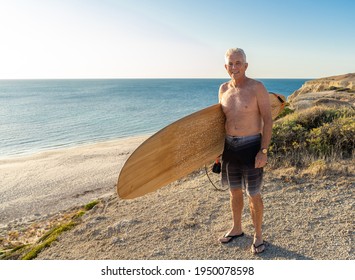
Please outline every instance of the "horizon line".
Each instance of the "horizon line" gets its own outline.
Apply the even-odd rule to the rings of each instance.
[[[187,79],[203,80],[218,79],[228,80],[231,78],[221,77],[212,77],[206,78],[196,77],[190,78],[192,77],[152,77],[148,78],[140,77],[106,77],[104,78],[0,78],[0,81],[17,80],[150,80],[167,79],[165,80],[172,79],[178,80]],[[317,79],[319,78],[309,77],[258,77],[254,77],[251,79],[279,79],[277,80],[284,79]]]

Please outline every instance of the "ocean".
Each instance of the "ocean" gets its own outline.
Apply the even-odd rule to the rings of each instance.
[[[0,157],[19,156],[34,153],[40,151],[121,138],[140,135],[151,134],[184,116],[218,102],[218,93],[219,85],[228,79],[100,79],[96,80],[0,80]],[[303,85],[308,79],[260,79],[268,90],[288,96]]]

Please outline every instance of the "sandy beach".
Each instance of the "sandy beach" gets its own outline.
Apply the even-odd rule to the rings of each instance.
[[[47,151],[28,156],[0,159],[0,207],[1,211],[0,222],[1,227],[14,220],[29,220],[59,212],[74,206],[81,205],[108,193],[112,193],[115,189],[119,172],[124,162],[132,151],[149,136],[140,136],[121,139],[117,140],[79,146],[70,148]]]
[[[293,168],[281,170],[267,170],[263,190],[265,209],[263,232],[267,247],[265,253],[255,256],[250,253],[250,246],[252,242],[253,228],[246,199],[243,216],[244,237],[226,245],[219,244],[218,240],[229,228],[231,224],[229,205],[229,195],[227,191],[216,191],[210,184],[203,170],[199,170],[190,175],[155,192],[133,200],[122,200],[115,194],[115,186],[119,171],[127,157],[147,136],[143,136],[65,149],[50,151],[20,158],[5,159],[0,161],[0,175],[2,179],[0,188],[1,210],[1,237],[7,239],[10,232],[18,232],[16,239],[21,240],[26,228],[37,228],[48,226],[48,222],[70,212],[77,206],[83,205],[95,199],[99,199],[99,203],[79,219],[80,223],[69,231],[63,233],[58,240],[39,254],[37,259],[272,259],[354,259],[354,164],[350,161],[339,164],[344,167],[321,175],[310,170],[297,171]]]

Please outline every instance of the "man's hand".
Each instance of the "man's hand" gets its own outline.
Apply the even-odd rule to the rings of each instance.
[[[267,163],[267,154],[263,154],[260,150],[256,156],[255,161],[255,168],[260,168],[264,167]]]

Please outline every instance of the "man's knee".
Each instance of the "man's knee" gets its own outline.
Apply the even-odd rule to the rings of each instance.
[[[231,188],[230,190],[230,194],[232,198],[238,198],[243,197],[243,192],[242,188]]]
[[[248,195],[250,207],[254,208],[256,207],[260,208],[261,206],[263,209],[263,202],[261,196],[261,195],[262,194],[258,193],[253,195]]]

